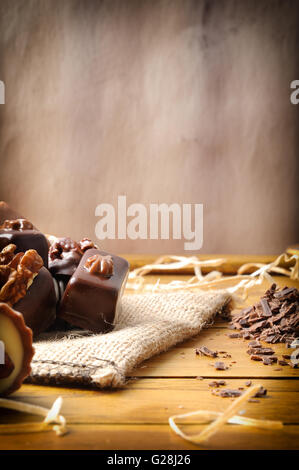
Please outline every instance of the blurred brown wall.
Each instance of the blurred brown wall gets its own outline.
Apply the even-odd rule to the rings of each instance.
[[[204,203],[204,242],[202,252],[259,253],[281,252],[287,245],[298,241],[298,126],[299,106],[290,104],[290,81],[298,79],[299,1],[270,1],[106,0],[2,0],[0,6],[0,78],[6,84],[6,104],[0,106],[0,200],[4,199],[49,234],[95,237],[95,207],[102,202],[115,203],[118,195],[125,194],[128,202]],[[115,252],[182,252],[183,241],[106,240],[100,245]]]

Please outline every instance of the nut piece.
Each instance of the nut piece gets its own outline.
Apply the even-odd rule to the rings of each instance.
[[[107,277],[111,277],[113,273],[113,260],[111,256],[109,255],[103,256],[99,254],[97,254],[87,258],[87,259],[84,266],[91,274],[96,274],[101,275]]]
[[[84,254],[85,252],[86,251],[90,249],[96,249],[98,248],[91,240],[87,238],[83,238],[79,243],[81,250]]]
[[[0,265],[6,265],[10,263],[15,256],[15,253],[16,245],[12,244],[10,244],[3,248],[3,249],[0,253]]]
[[[0,229],[11,230],[23,231],[24,230],[33,230],[34,228],[31,222],[26,219],[18,218],[20,219],[10,220],[5,220],[3,224],[0,227]]]
[[[28,250],[24,253],[18,253],[11,258],[13,254],[12,248],[16,245],[8,245],[0,254],[0,259],[3,264],[0,264],[0,301],[13,305],[19,300],[25,296],[34,279],[43,265],[43,260],[35,250]],[[8,261],[8,263],[4,265],[4,261]]]

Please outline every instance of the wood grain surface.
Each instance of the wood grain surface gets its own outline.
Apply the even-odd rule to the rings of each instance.
[[[68,422],[69,434],[63,437],[57,437],[53,432],[5,434],[9,425],[36,422],[39,418],[7,410],[0,410],[0,449],[200,449],[299,449],[299,371],[289,366],[282,367],[278,365],[267,366],[251,361],[247,353],[247,340],[228,338],[231,331],[223,320],[218,319],[212,327],[203,331],[199,336],[191,339],[148,361],[132,372],[125,389],[114,391],[105,391],[25,385],[13,395],[12,399],[49,407],[59,395],[63,398],[63,413]],[[200,409],[219,411],[223,411],[231,404],[231,399],[214,396],[210,384],[213,379],[225,379],[227,388],[235,388],[244,387],[247,380],[263,385],[268,391],[267,396],[259,399],[258,403],[247,403],[245,411],[245,415],[253,418],[281,420],[284,424],[283,431],[268,431],[234,425],[225,425],[219,432],[200,447],[187,443],[173,433],[168,424],[169,416]],[[205,345],[212,349],[229,353],[232,357],[222,359],[230,367],[224,371],[216,371],[213,365],[213,359],[196,355],[194,350],[201,345]],[[252,289],[248,298],[243,306],[254,303],[269,285],[264,284]],[[168,282],[173,279],[188,279],[187,275],[173,273],[162,277],[161,282]],[[299,283],[277,275],[274,280],[281,286],[287,285],[292,286]],[[199,432],[204,426],[193,421],[184,427],[188,432]],[[284,345],[271,345],[278,355],[288,353]],[[136,259],[136,264],[145,264],[149,257]],[[158,279],[156,275],[147,276],[148,283]],[[233,314],[240,310],[240,305],[235,305]]]

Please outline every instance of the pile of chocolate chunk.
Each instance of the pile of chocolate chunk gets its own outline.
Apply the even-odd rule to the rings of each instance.
[[[32,338],[49,329],[81,328],[97,333],[105,333],[112,330],[121,306],[121,298],[129,271],[129,264],[125,259],[102,251],[89,239],[85,238],[78,242],[68,238],[58,238],[44,235],[29,221],[18,214],[4,202],[0,202],[0,395],[10,393],[17,388],[30,369],[29,365],[33,355]]]
[[[265,293],[261,298],[259,302],[254,305],[242,310],[239,315],[234,316],[231,325],[236,328],[242,331],[242,335],[244,339],[249,339],[262,340],[270,344],[281,343],[291,344],[298,336],[299,332],[299,291],[294,287],[285,287],[279,290],[274,283]]]

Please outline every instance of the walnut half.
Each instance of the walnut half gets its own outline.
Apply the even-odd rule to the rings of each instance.
[[[10,245],[0,253],[0,258],[1,262],[0,267],[0,302],[6,302],[12,306],[19,300],[25,296],[34,279],[43,265],[43,261],[39,254],[34,249],[28,250],[24,253],[20,253],[14,254],[15,245]]]

